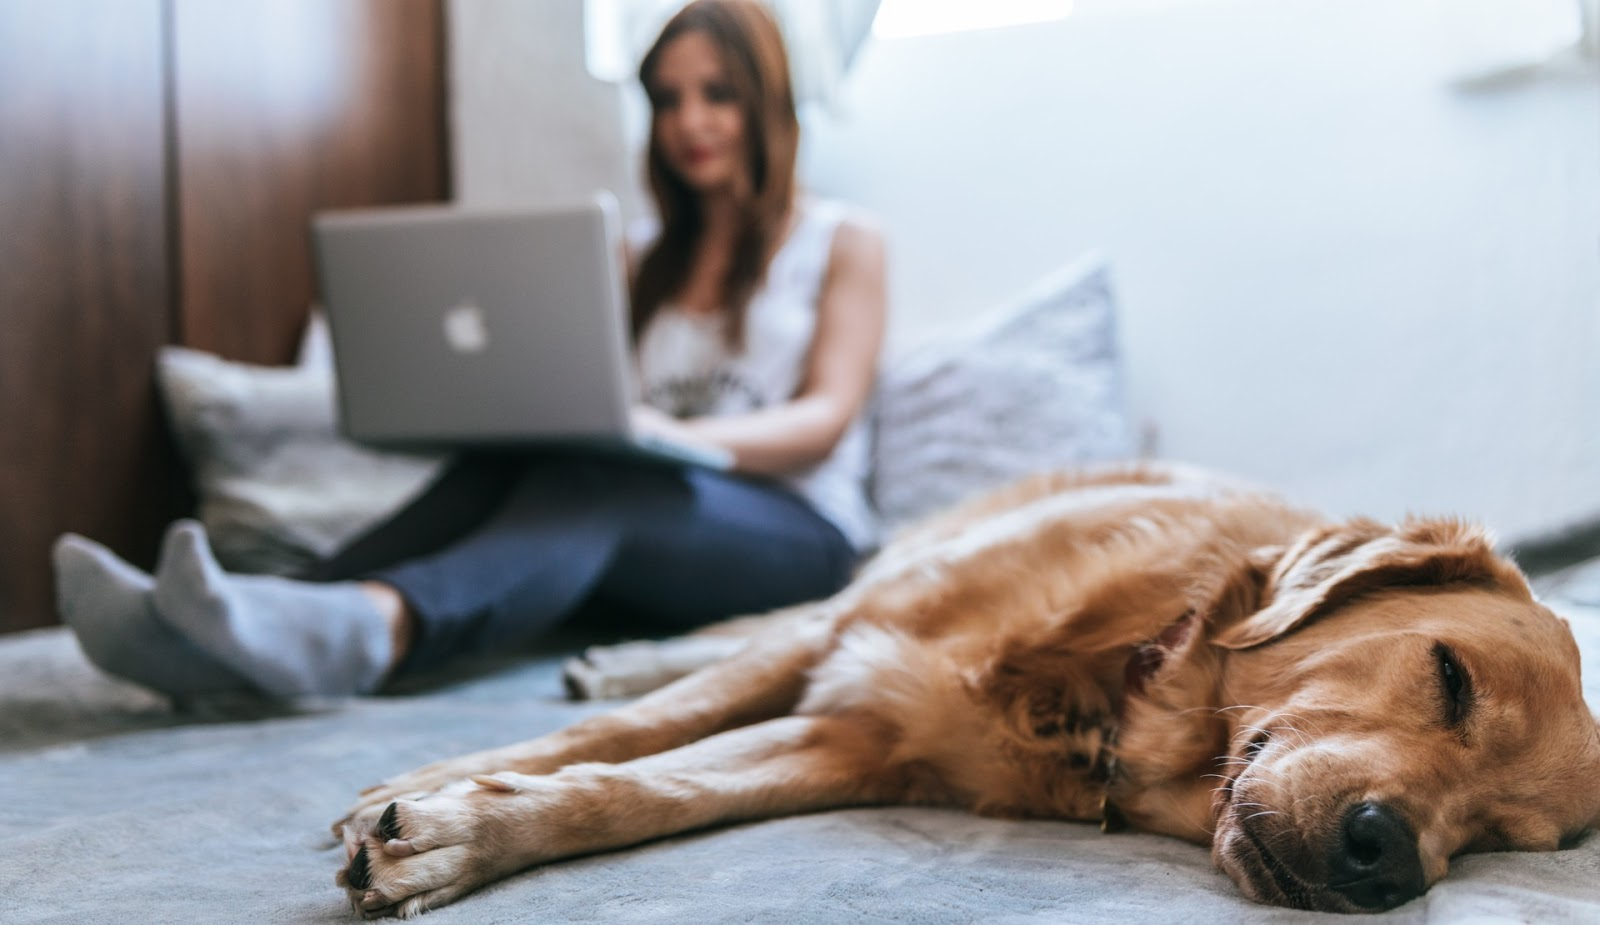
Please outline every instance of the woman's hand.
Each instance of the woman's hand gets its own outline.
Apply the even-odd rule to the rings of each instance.
[[[631,408],[631,421],[635,436],[667,441],[676,446],[700,451],[706,464],[729,469],[738,469],[738,460],[732,450],[697,432],[691,422],[675,418],[647,405],[639,404]]]
[[[649,405],[637,404],[631,409],[631,421],[634,432],[639,436],[670,440],[695,445],[703,445],[705,441],[695,438],[681,421]]]

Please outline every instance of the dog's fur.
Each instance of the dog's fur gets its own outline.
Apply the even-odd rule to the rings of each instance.
[[[833,599],[734,624],[722,633],[748,636],[736,653],[617,710],[530,742],[434,764],[367,791],[341,822],[350,862],[337,878],[366,914],[416,914],[525,867],[722,823],[854,805],[907,803],[963,807],[983,814],[1113,822],[1210,845],[1215,862],[1255,900],[1337,912],[1387,908],[1420,894],[1464,850],[1552,850],[1596,824],[1600,811],[1600,733],[1581,696],[1576,645],[1564,623],[1535,601],[1520,571],[1495,553],[1482,530],[1451,520],[1329,522],[1255,490],[1187,469],[1122,467],[1039,477],[968,504],[895,540]]]

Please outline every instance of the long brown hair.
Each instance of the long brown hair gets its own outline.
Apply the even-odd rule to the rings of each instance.
[[[672,17],[642,61],[639,76],[656,108],[653,79],[662,49],[687,32],[701,32],[718,48],[726,74],[744,116],[750,195],[742,204],[734,252],[720,292],[729,344],[737,348],[743,344],[747,305],[764,279],[769,257],[780,238],[793,203],[799,131],[787,57],[779,27],[770,12],[757,0],[694,0]],[[648,183],[662,224],[659,236],[642,256],[632,286],[631,328],[636,341],[660,307],[683,290],[704,224],[699,195],[668,167],[661,150],[653,116],[647,162]]]

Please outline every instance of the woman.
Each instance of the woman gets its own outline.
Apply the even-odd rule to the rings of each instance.
[[[82,537],[63,536],[55,550],[60,611],[91,659],[112,673],[176,696],[248,688],[279,696],[369,692],[400,675],[428,670],[453,657],[516,645],[587,609],[632,612],[672,628],[825,596],[845,583],[858,550],[871,541],[871,521],[864,497],[867,450],[860,417],[872,384],[885,316],[883,243],[877,233],[833,204],[806,199],[794,188],[798,129],[786,58],[776,23],[756,0],[697,0],[670,21],[640,67],[652,109],[647,175],[660,218],[660,233],[631,255],[633,331],[644,402],[636,411],[638,427],[732,453],[732,474],[598,458],[477,456],[460,459],[418,499],[301,580],[226,574],[214,561],[202,527],[186,520],[169,529],[154,577]]]

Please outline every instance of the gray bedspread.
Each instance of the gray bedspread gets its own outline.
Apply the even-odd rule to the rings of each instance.
[[[158,697],[97,675],[62,630],[45,630],[0,637],[0,923],[118,923],[347,922],[355,919],[332,879],[343,855],[326,828],[360,787],[429,760],[553,730],[597,708],[563,702],[554,654],[478,668],[477,674],[411,692],[274,709],[257,702],[208,703],[179,710]],[[528,871],[427,916],[431,922],[785,922],[941,923],[952,922],[1284,922],[1334,918],[1253,905],[1210,866],[1206,850],[1169,839],[1135,834],[1103,835],[1089,825],[991,820],[922,808],[835,812],[736,826]],[[1422,898],[1378,918],[1402,922],[1600,922],[1600,836],[1551,854],[1495,854],[1460,857],[1446,880]],[[1600,664],[1600,610],[1557,607],[1572,618],[1590,667]],[[1591,704],[1600,703],[1600,684],[1591,670],[1586,685]]]

